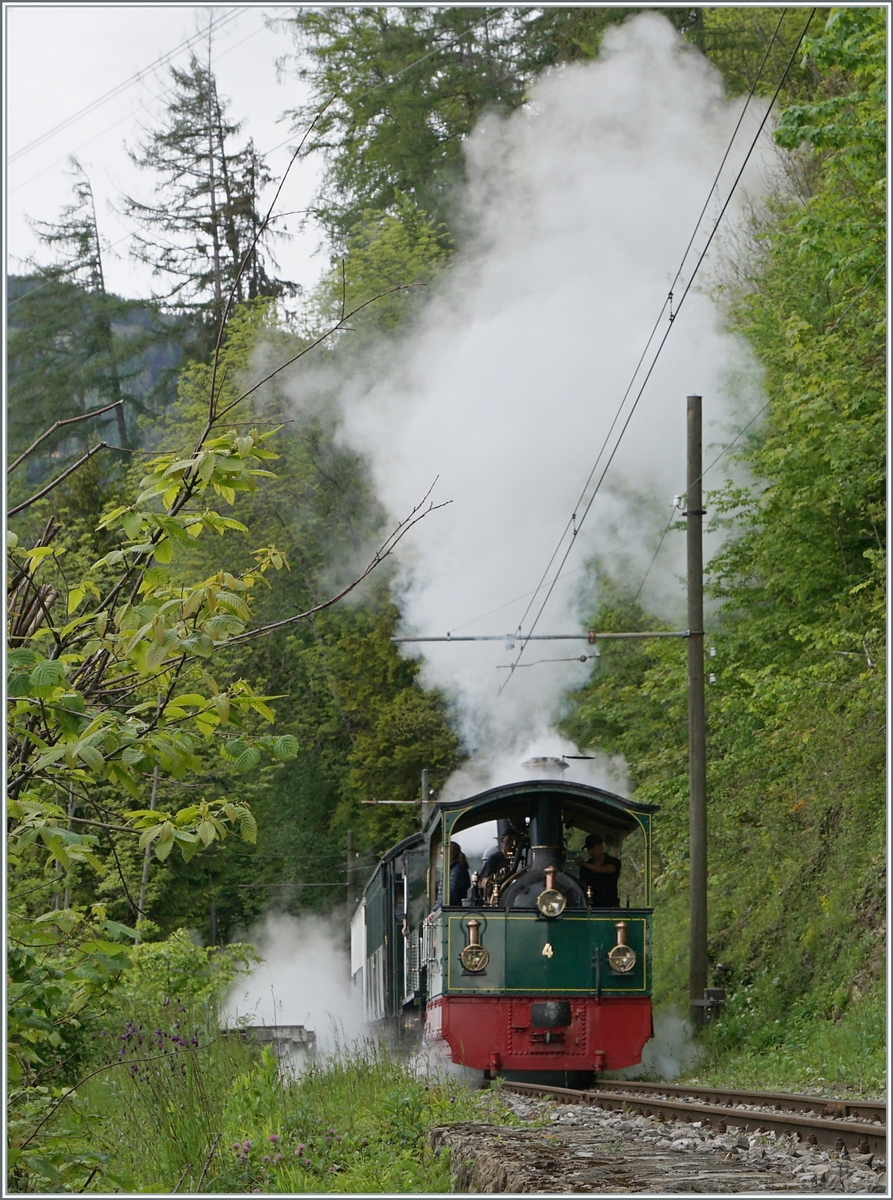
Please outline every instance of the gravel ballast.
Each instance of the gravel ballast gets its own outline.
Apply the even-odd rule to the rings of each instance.
[[[789,1135],[743,1133],[731,1126],[722,1134],[687,1123],[613,1112],[586,1105],[558,1104],[550,1100],[530,1099],[503,1090],[502,1098],[523,1122],[519,1127],[467,1122],[432,1129],[432,1146],[449,1153],[454,1193],[682,1193],[727,1194],[756,1192],[886,1194],[885,1166],[869,1154],[839,1153],[796,1141]]]

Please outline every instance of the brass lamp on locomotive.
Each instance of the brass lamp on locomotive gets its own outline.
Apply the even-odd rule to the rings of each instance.
[[[363,991],[367,1020],[423,1029],[429,1041],[447,1043],[454,1062],[495,1074],[500,1071],[597,1072],[638,1064],[644,1044],[652,1036],[651,985],[651,820],[654,809],[588,785],[557,779],[533,779],[493,788],[471,798],[434,804],[422,830],[384,855],[365,892],[352,924],[352,972]],[[518,847],[507,878],[486,898],[475,885],[459,905],[449,904],[449,854],[442,849],[475,827],[493,823],[516,834]],[[627,838],[636,845],[635,856],[624,853],[624,873],[629,879],[625,907],[596,907],[571,860],[587,834],[595,833],[617,851]]]

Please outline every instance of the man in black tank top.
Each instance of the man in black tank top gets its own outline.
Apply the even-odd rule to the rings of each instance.
[[[591,892],[591,906],[596,907],[620,907],[618,883],[621,866],[620,860],[606,853],[603,840],[598,834],[590,834],[585,841],[584,856],[578,859],[578,876],[588,896]]]

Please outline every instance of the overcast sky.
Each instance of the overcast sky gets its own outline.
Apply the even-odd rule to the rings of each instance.
[[[215,19],[214,62],[221,94],[231,100],[228,117],[245,122],[238,144],[251,135],[277,179],[287,167],[296,139],[281,114],[301,102],[305,90],[292,76],[276,82],[275,60],[294,48],[287,30],[267,28],[267,18],[289,14],[290,7],[257,5],[11,3],[5,5],[5,206],[8,271],[19,273],[27,256],[42,251],[25,218],[55,221],[71,196],[68,157],[75,154],[92,181],[102,239],[111,246],[106,271],[109,289],[128,296],[149,296],[154,285],[149,270],[128,260],[127,234],[133,227],[111,209],[122,192],[150,200],[154,180],[131,163],[124,148],[139,141],[141,127],[156,128],[165,107],[163,93],[170,76],[169,65],[152,66],[174,51],[168,63],[183,68],[189,61],[188,41]],[[313,255],[321,241],[318,231],[298,232],[298,217],[286,222],[294,238],[277,246],[281,275],[309,286],[325,267],[324,255]],[[307,207],[316,183],[316,167],[304,163],[290,175],[280,206],[288,211]],[[206,37],[194,43],[203,55]]]

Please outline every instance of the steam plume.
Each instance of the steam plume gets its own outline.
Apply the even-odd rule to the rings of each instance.
[[[438,496],[454,503],[421,526],[399,582],[407,632],[489,634],[529,627],[542,597],[526,608],[602,445],[692,233],[742,105],[725,101],[720,77],[702,57],[681,43],[664,17],[645,13],[608,32],[598,62],[556,70],[538,82],[526,107],[506,118],[488,116],[467,141],[468,185],[464,197],[465,249],[411,335],[396,348],[386,373],[353,378],[340,390],[344,437],[368,456],[379,495],[391,514],[404,514],[439,475]],[[636,590],[685,478],[685,396],[694,391],[705,395],[706,442],[722,436],[741,400],[740,380],[754,391],[756,374],[743,346],[721,331],[712,300],[694,288],[688,298],[536,633],[577,633],[596,602],[586,558],[605,561]],[[572,659],[587,650],[585,642],[531,642],[510,683],[496,698],[516,654],[493,642],[425,646],[423,679],[459,698],[467,741],[473,749],[490,741],[508,749],[549,733],[564,690],[583,681],[590,667]],[[681,551],[671,535],[641,597],[654,610],[680,621],[682,612]],[[677,302],[756,128],[757,114],[745,122],[698,235],[673,303]],[[735,375],[738,399],[724,395],[723,380]],[[744,180],[758,186],[758,166]]]

